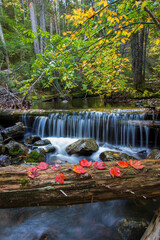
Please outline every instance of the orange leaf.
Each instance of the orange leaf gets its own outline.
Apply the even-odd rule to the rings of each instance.
[[[58,174],[60,175],[56,175],[55,182],[58,182],[62,184],[64,183],[65,176],[62,174]]]
[[[83,167],[90,167],[92,163],[92,161],[87,161],[86,159],[82,159],[82,161],[79,161],[79,164]]]
[[[117,163],[121,168],[127,168],[129,166],[128,162],[120,161]]]
[[[110,173],[113,178],[115,177],[113,176],[121,177],[121,173],[119,168],[114,166],[115,167],[110,168]]]
[[[140,169],[144,168],[144,165],[141,165],[141,162],[137,160],[129,160],[128,162],[130,165],[131,166],[136,169]]]
[[[72,170],[77,173],[80,174],[88,172],[81,166],[74,166],[74,168]]]

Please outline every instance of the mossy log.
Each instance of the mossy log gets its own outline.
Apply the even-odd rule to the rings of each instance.
[[[13,138],[14,139],[23,138],[24,136],[25,131],[25,127],[23,123],[21,122],[16,123],[14,126],[13,126],[6,128],[2,131],[0,132],[4,140],[5,139],[9,137]]]
[[[32,179],[27,176],[27,172],[30,167],[28,166],[13,166],[11,165],[0,169],[0,208],[22,207],[42,205],[42,206],[51,205],[68,205],[73,204],[112,200],[121,199],[146,199],[160,196],[160,159],[156,160],[152,159],[145,159],[142,163],[146,166],[141,170],[137,170],[131,167],[122,170],[122,177],[120,178],[115,177],[114,179],[110,176],[109,167],[116,166],[117,162],[110,162],[106,163],[106,170],[100,170],[96,169],[92,166],[86,169],[88,173],[79,175],[73,172],[72,169],[74,165],[70,164],[63,165],[61,171],[64,174],[65,178],[64,184],[59,184],[55,181],[55,177],[58,173],[49,168],[46,170],[39,170],[39,176],[33,179]]]
[[[147,229],[140,240],[159,240],[160,238],[160,207],[156,212],[154,216]]]

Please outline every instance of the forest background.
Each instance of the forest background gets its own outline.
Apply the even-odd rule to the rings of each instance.
[[[101,0],[21,0],[0,0],[0,86],[6,86],[14,92],[20,91],[23,95],[27,95],[31,89],[37,90],[33,92],[32,99],[39,99],[37,92],[47,95],[56,95],[60,97],[92,96],[98,95],[108,97],[118,96],[141,97],[160,97],[160,0],[142,0],[138,1],[132,0],[128,1],[124,0],[107,1]]]

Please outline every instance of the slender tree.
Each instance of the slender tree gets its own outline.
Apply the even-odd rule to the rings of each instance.
[[[30,16],[32,28],[32,31],[34,35],[33,39],[34,37],[34,51],[36,57],[39,52],[39,43],[37,33],[37,24],[36,24],[37,22],[35,13],[34,6],[33,2],[30,2],[29,5]]]

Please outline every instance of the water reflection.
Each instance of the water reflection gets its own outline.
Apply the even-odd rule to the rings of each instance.
[[[158,206],[158,201],[153,203],[152,199],[144,202],[134,201],[112,201],[99,203],[78,205],[63,207],[34,207],[30,208],[8,209],[0,209],[0,240],[15,240],[19,239],[28,240],[36,240],[40,239],[55,240],[53,239],[62,240],[99,240],[120,240],[121,238],[117,230],[118,228],[119,221],[125,218],[130,218],[138,220],[146,219],[146,221],[150,221],[153,215],[154,211]]]

